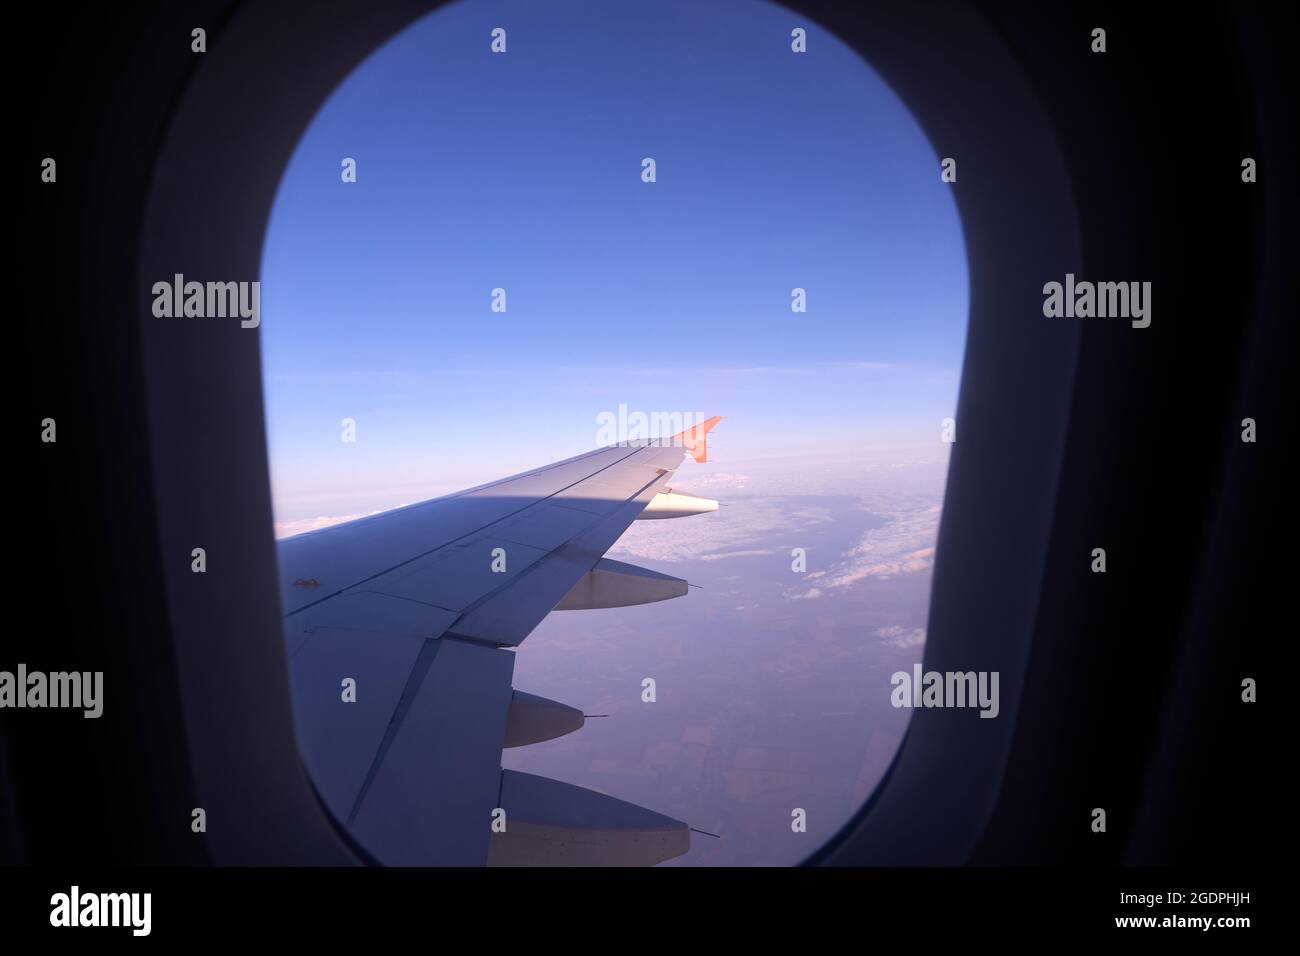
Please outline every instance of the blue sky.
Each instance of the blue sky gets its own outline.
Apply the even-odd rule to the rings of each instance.
[[[781,7],[759,2],[545,3],[466,0],[425,17],[375,52],[332,95],[307,129],[280,183],[263,250],[261,330],[276,520],[363,513],[447,492],[585,451],[595,445],[597,414],[630,409],[724,414],[713,456],[741,459],[800,448],[938,441],[938,420],[954,413],[967,316],[966,256],[951,186],[940,182],[938,156],[909,112],[872,69],[834,37]],[[808,31],[808,54],[790,52],[790,30]],[[507,53],[488,51],[493,27],[507,29]],[[807,289],[807,314],[789,309],[793,287]],[[339,180],[343,157],[357,160],[357,183]],[[508,312],[491,312],[491,289],[506,289]],[[357,420],[357,443],[341,442],[341,419]],[[641,182],[641,160],[656,159],[657,183]]]

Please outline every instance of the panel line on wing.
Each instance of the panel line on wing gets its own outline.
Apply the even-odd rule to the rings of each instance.
[[[450,499],[474,494],[481,491],[524,478],[531,477],[602,454],[619,446],[615,445],[599,448],[580,455],[544,466],[451,494],[443,497]]]
[[[519,574],[490,591],[468,605],[457,619],[448,628],[446,633],[463,639],[474,640],[473,636],[457,630],[457,626],[467,619],[475,612],[511,587],[527,580],[531,575],[552,569],[546,567],[548,561],[568,549],[573,549],[575,542],[594,529],[610,521],[609,517],[597,522],[581,534],[551,550],[545,557],[535,562]],[[663,475],[658,474],[623,501],[622,507],[626,507],[654,486],[663,481]],[[601,553],[609,546],[600,549]],[[486,639],[478,638],[480,642]]]
[[[443,549],[482,532],[487,528],[516,516],[542,502],[550,502],[554,497],[615,466],[638,453],[642,449],[634,449],[632,452],[568,485],[558,489],[550,494],[538,497],[536,501],[531,501],[526,505],[452,539],[415,555],[394,565],[353,583],[317,600],[299,607],[285,615],[286,619],[366,583]],[[469,493],[469,491],[450,496],[446,498],[457,498]],[[520,477],[527,477],[529,473],[503,480],[507,482]],[[470,491],[478,491],[495,485],[486,485]],[[599,449],[596,454],[610,449]],[[587,455],[569,461],[579,460]],[[556,463],[565,464],[569,462]]]
[[[354,823],[362,803],[382,764],[383,760],[391,746],[436,656],[441,645],[437,638],[427,639],[419,652],[382,740],[358,792],[347,821],[349,826]]]
[[[390,598],[397,601],[404,601],[424,607],[427,607],[452,613],[458,613],[455,608],[448,608],[432,602],[422,600],[404,595],[387,592],[367,592],[370,593],[379,594],[386,598]]]

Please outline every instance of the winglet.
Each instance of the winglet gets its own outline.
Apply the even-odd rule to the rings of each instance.
[[[673,445],[679,442],[689,450],[696,461],[702,463],[707,462],[707,433],[722,420],[722,416],[715,416],[679,433],[672,438]]]

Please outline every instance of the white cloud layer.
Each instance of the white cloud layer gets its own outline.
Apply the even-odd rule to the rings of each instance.
[[[893,625],[877,629],[876,635],[882,638],[882,643],[901,649],[915,648],[923,645],[926,638],[926,628],[908,628],[897,625]]]

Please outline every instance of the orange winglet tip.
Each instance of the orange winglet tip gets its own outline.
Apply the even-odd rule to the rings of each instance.
[[[697,462],[702,463],[707,462],[707,435],[710,430],[723,420],[723,416],[715,416],[679,433],[672,438],[673,445],[679,442],[688,449]]]

